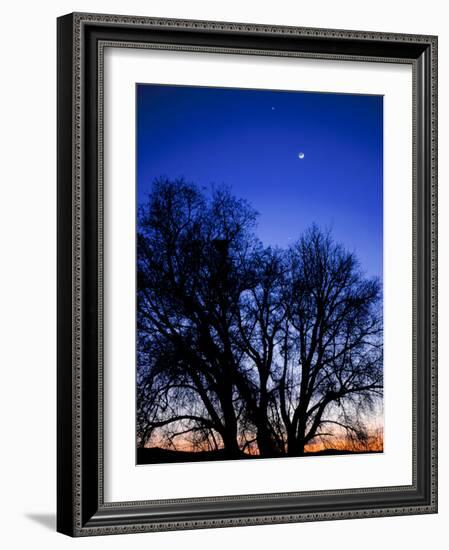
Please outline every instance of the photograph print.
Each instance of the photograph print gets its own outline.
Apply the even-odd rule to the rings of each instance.
[[[143,464],[241,459],[326,456],[383,452],[383,96],[371,95],[143,84],[136,85],[137,252],[136,349],[136,463]]]

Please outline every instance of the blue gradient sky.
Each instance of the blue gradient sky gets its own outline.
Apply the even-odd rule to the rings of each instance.
[[[231,187],[236,196],[247,199],[259,213],[258,234],[264,244],[285,247],[294,242],[304,230],[314,222],[323,227],[331,227],[334,238],[356,253],[367,275],[382,277],[383,217],[383,98],[379,96],[190,87],[138,84],[137,89],[137,170],[138,202],[142,201],[151,189],[152,180],[158,176],[181,177],[206,187],[223,183]],[[305,153],[302,160],[298,158],[299,151]]]

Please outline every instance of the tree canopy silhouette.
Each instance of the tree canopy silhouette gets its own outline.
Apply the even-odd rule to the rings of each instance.
[[[365,279],[355,256],[333,240],[330,233],[313,226],[287,249],[264,247],[256,235],[257,212],[246,201],[237,199],[226,186],[207,192],[181,179],[173,180],[163,178],[155,181],[147,202],[139,209],[137,257],[138,267],[137,437],[139,447],[152,446],[178,450],[222,450],[226,457],[235,458],[249,452],[260,456],[303,455],[308,444],[333,438],[338,433],[353,441],[364,443],[368,436],[366,417],[382,396],[383,384],[381,289],[378,279]]]

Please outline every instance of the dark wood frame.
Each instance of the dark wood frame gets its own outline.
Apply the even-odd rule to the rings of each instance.
[[[57,530],[75,536],[335,519],[437,512],[437,265],[437,38],[433,36],[411,35],[195,21],[87,14],[69,14],[58,19],[58,475]],[[413,66],[413,195],[413,381],[413,483],[409,486],[345,490],[137,502],[104,503],[103,495],[102,460],[103,379],[102,344],[102,191],[102,47],[112,44],[122,47],[146,47],[202,51],[221,51],[225,54],[280,55],[350,60],[407,63]]]

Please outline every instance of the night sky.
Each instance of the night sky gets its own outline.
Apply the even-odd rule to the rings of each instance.
[[[182,177],[203,187],[226,184],[238,198],[246,198],[259,213],[257,233],[264,244],[285,247],[294,242],[307,227],[314,223],[331,229],[334,237],[357,255],[367,276],[382,276],[383,180],[383,100],[381,96],[174,86],[139,84],[137,88],[137,171],[138,201],[142,201],[151,190],[152,180],[161,176],[172,178]]]

